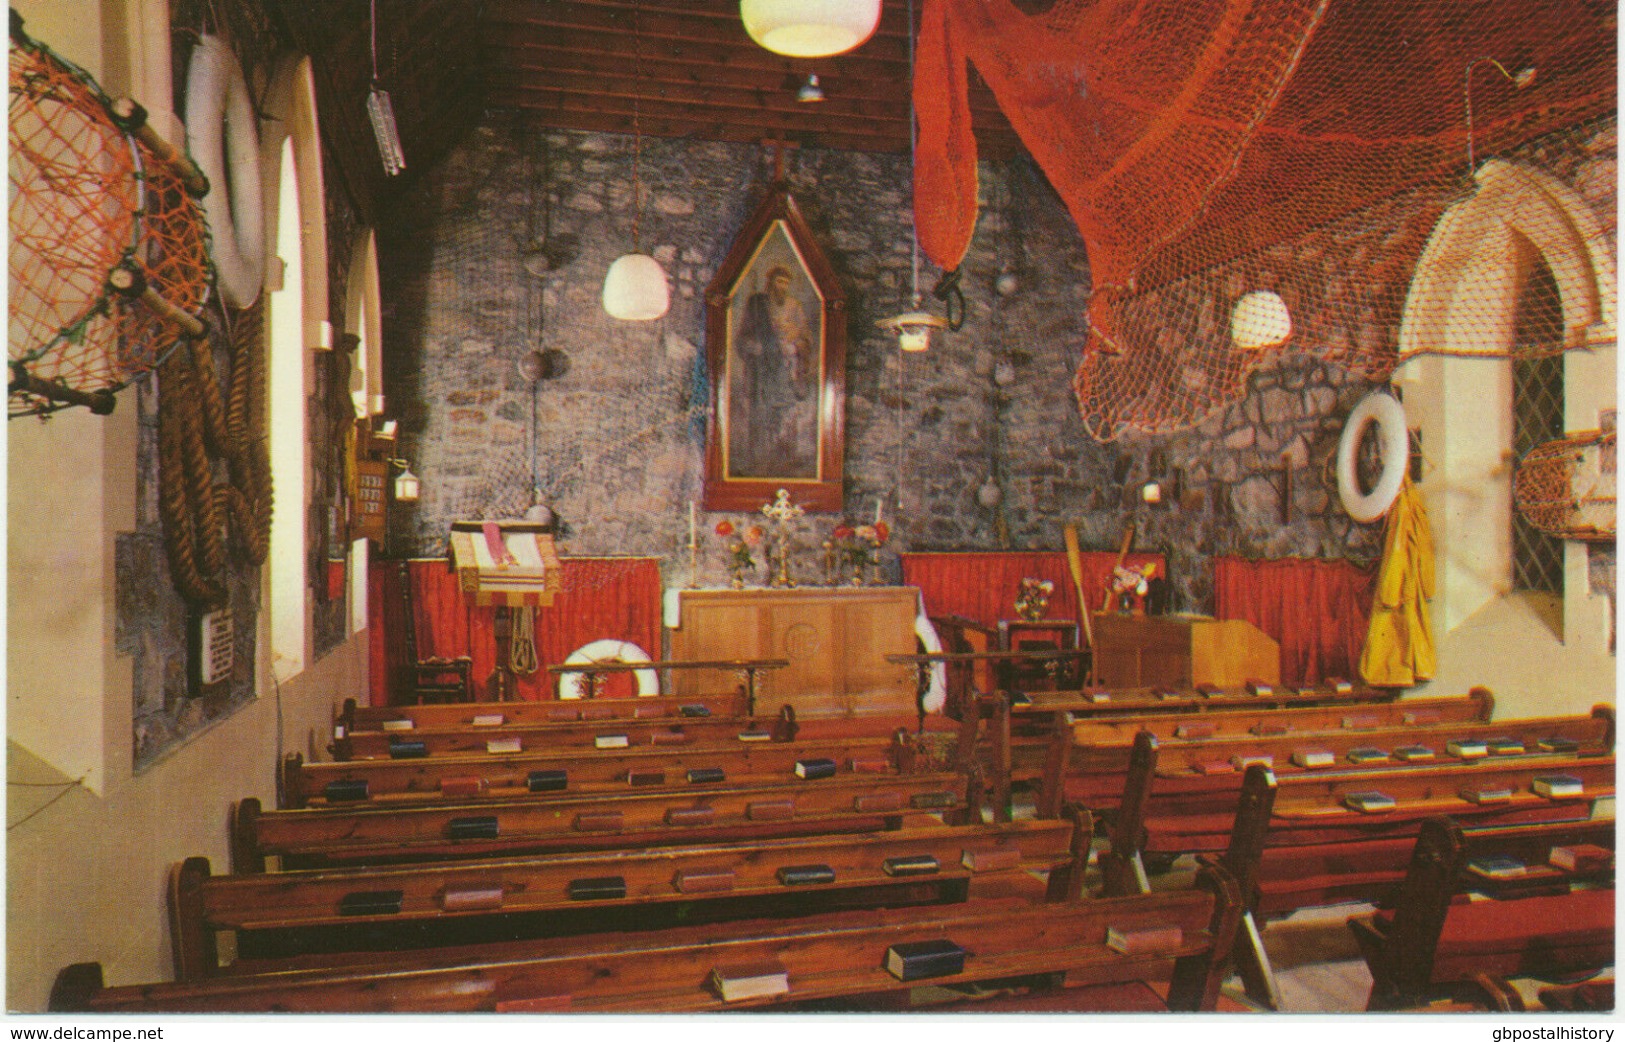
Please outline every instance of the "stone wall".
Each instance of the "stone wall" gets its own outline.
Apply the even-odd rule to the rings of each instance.
[[[402,408],[402,450],[425,481],[422,501],[392,513],[392,555],[439,555],[452,519],[519,516],[530,503],[532,386],[516,366],[533,348],[567,355],[567,373],[535,384],[536,481],[564,525],[564,549],[571,554],[651,553],[667,559],[668,581],[687,581],[687,508],[700,498],[704,452],[704,288],[768,186],[771,160],[753,146],[643,141],[638,161],[644,192],[639,241],[669,272],[673,303],[667,317],[651,323],[620,323],[605,316],[598,296],[608,263],[631,246],[633,143],[622,136],[536,133],[493,120],[434,173],[384,234],[386,395]],[[940,335],[927,355],[905,357],[875,322],[907,304],[912,279],[906,157],[805,150],[785,160],[791,189],[848,297],[845,499],[850,520],[872,520],[878,500],[896,538],[891,549],[1058,546],[1061,513],[1108,478],[1107,455],[1085,436],[1071,403],[1069,380],[1082,346],[1081,313],[1087,274],[1081,241],[1054,197],[1031,170],[984,163],[984,189],[992,203],[963,271],[969,312],[963,330]],[[580,255],[543,279],[525,272],[521,255],[530,239],[576,237]],[[798,559],[821,569],[821,542],[839,518],[811,514],[798,527]],[[724,552],[710,529],[725,515],[702,515],[702,582],[726,579]],[[975,493],[998,468],[1006,494],[997,511],[979,505]],[[994,280],[1007,269],[1020,284],[1009,297],[994,292]],[[919,285],[928,295],[939,273],[922,260]],[[1014,379],[1002,388],[993,379],[1002,361]]]
[[[938,337],[928,355],[903,356],[874,323],[907,303],[911,278],[906,157],[797,150],[785,160],[792,189],[848,297],[845,518],[871,521],[879,500],[898,550],[1060,549],[1064,523],[1078,522],[1085,548],[1114,550],[1131,519],[1138,547],[1169,555],[1175,609],[1211,610],[1211,557],[1339,556],[1370,564],[1380,554],[1380,525],[1354,523],[1340,507],[1330,463],[1346,414],[1377,382],[1340,364],[1350,349],[1395,344],[1399,309],[1415,255],[1449,193],[1421,191],[1385,202],[1201,279],[1202,287],[1245,284],[1259,264],[1315,261],[1328,269],[1367,273],[1355,292],[1378,307],[1351,307],[1335,279],[1294,318],[1302,331],[1292,354],[1249,375],[1244,397],[1181,434],[1097,442],[1084,432],[1070,384],[1084,347],[1088,268],[1084,247],[1058,198],[1026,161],[982,163],[982,216],[962,273],[968,311],[963,329]],[[704,288],[767,187],[771,160],[753,146],[643,140],[640,245],[663,263],[672,281],[672,311],[653,323],[619,323],[604,315],[598,296],[608,262],[632,246],[633,141],[610,135],[534,132],[495,116],[421,185],[383,236],[387,395],[402,424],[404,453],[425,481],[422,501],[391,513],[392,555],[442,555],[452,519],[519,516],[531,502],[533,430],[535,481],[563,523],[562,549],[569,554],[650,554],[663,558],[667,582],[687,583],[687,504],[700,499],[704,452]],[[534,239],[576,236],[578,255],[543,278],[526,273],[521,256]],[[820,544],[838,518],[820,514],[799,523],[794,552],[804,581],[822,574]],[[725,515],[701,514],[700,582],[724,582],[726,554],[710,528]],[[532,386],[516,366],[531,349],[563,352],[569,371]],[[1137,496],[1154,462],[1180,486],[1167,505],[1147,508]],[[940,273],[922,262],[919,287],[928,294]],[[1291,470],[1291,501],[1282,513],[1283,466]],[[898,574],[890,551],[883,572]]]

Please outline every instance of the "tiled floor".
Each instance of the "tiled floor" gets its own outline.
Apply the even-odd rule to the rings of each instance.
[[[1370,905],[1349,904],[1300,910],[1288,918],[1268,923],[1263,932],[1264,945],[1275,971],[1284,1012],[1342,1013],[1364,1011],[1372,980],[1345,920],[1351,916],[1370,912]],[[1239,980],[1231,979],[1225,993],[1241,999],[1242,989]]]

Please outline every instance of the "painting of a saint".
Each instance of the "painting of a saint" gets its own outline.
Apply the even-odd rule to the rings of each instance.
[[[819,479],[819,405],[822,342],[821,306],[811,281],[781,225],[776,225],[737,283],[731,302],[728,370],[729,424],[727,450],[729,478]]]

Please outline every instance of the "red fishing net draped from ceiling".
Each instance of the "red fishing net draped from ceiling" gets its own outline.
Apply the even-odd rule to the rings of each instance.
[[[1468,110],[1476,165],[1526,146],[1560,158],[1577,149],[1529,143],[1566,134],[1579,150],[1612,157],[1616,66],[1614,6],[1586,0],[1060,0],[1030,16],[1009,0],[926,0],[919,30],[914,90],[919,126],[915,175],[916,223],[923,252],[941,268],[955,269],[966,255],[976,220],[976,148],[966,96],[973,67],[1069,210],[1088,248],[1093,292],[1088,314],[1089,347],[1073,382],[1086,425],[1096,438],[1189,428],[1245,393],[1247,372],[1284,352],[1311,354],[1374,378],[1390,372],[1400,357],[1399,333],[1412,275],[1441,215],[1470,197]],[[1294,324],[1286,342],[1232,333],[1234,306],[1257,289],[1278,294]],[[1486,321],[1482,333],[1406,349],[1509,355],[1503,322]],[[1270,299],[1254,296],[1241,311],[1271,323]],[[1571,326],[1543,351],[1590,343]],[[1610,185],[1606,234],[1614,232]]]

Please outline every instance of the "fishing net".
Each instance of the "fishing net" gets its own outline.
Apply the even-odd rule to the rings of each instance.
[[[184,189],[181,171],[155,157],[135,135],[120,128],[108,111],[112,102],[88,75],[14,29],[11,40],[9,161],[11,246],[9,262],[10,415],[43,414],[76,404],[110,412],[113,393],[153,368],[177,340],[177,328],[150,301],[196,316],[205,301],[210,272],[205,225],[196,202]]]
[[[1073,381],[1085,424],[1096,438],[1188,428],[1244,394],[1248,371],[1284,352],[1313,354],[1373,378],[1390,372],[1398,358],[1398,330],[1411,276],[1440,216],[1475,190],[1474,166],[1490,157],[1532,148],[1549,168],[1578,153],[1613,154],[1612,134],[1594,125],[1616,111],[1615,5],[1588,0],[1528,4],[1499,0],[1429,0],[1394,5],[1342,0],[1058,0],[1039,13],[1026,14],[1011,0],[927,0],[919,30],[914,95],[919,122],[914,203],[921,246],[935,264],[953,270],[965,257],[977,216],[976,148],[966,95],[972,66],[1069,209],[1088,248],[1093,293],[1088,310],[1089,348]],[[1254,290],[1278,294],[1295,326],[1284,344],[1231,329],[1235,304]],[[1420,349],[1504,355],[1514,350],[1495,321],[1481,331]],[[1612,190],[1600,202],[1612,222]]]

